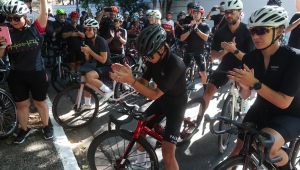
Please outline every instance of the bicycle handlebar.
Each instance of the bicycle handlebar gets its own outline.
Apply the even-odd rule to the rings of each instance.
[[[267,161],[271,163],[276,163],[281,161],[282,157],[279,156],[274,158],[270,158],[270,151],[275,142],[275,138],[271,135],[264,132],[260,131],[255,128],[256,125],[252,123],[248,123],[248,122],[242,124],[232,120],[226,117],[221,116],[215,117],[211,117],[208,115],[204,115],[203,134],[207,123],[210,123],[210,132],[217,135],[221,135],[225,133],[234,134],[236,135],[240,133],[249,133],[253,134],[253,138],[259,146],[264,147],[264,154],[260,153],[260,155],[265,155],[266,162]],[[213,127],[216,121],[220,121],[222,120],[233,125],[237,128],[232,128],[228,130],[215,131]]]

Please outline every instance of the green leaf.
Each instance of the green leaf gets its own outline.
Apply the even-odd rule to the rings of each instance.
[[[6,143],[9,145],[13,144],[13,141],[7,141]]]
[[[81,159],[84,161],[87,159],[85,158]]]
[[[19,136],[15,133],[13,133],[13,136],[15,137]]]
[[[88,165],[82,165],[83,170],[84,169],[86,169],[90,166]]]
[[[86,148],[86,147],[82,147],[81,150],[87,149]]]

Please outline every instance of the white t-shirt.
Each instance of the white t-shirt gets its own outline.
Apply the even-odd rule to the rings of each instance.
[[[175,31],[174,24],[175,23],[171,20],[167,21],[168,20],[164,19],[161,21],[162,25],[162,26],[168,34]]]

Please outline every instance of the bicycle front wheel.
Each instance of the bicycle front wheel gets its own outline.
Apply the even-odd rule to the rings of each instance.
[[[97,96],[93,90],[85,86],[80,94],[80,85],[76,85],[67,88],[57,95],[54,100],[52,108],[54,117],[58,124],[66,128],[73,129],[77,129],[82,128],[90,124],[96,117],[98,113],[99,107],[99,100]],[[76,102],[78,97],[79,101],[79,107]],[[85,98],[90,98],[87,102]]]
[[[73,82],[72,78],[70,74],[71,68],[67,64],[61,63],[61,65],[59,68],[58,65],[55,66],[52,72],[51,79],[52,85],[55,90],[59,93],[60,92],[64,89],[72,85],[73,83]]]
[[[93,170],[121,170],[136,169],[132,165],[137,159],[139,155],[137,153],[137,148],[135,144],[129,151],[127,147],[131,144],[131,142],[122,138],[118,134],[114,130],[110,132],[106,131],[101,134],[94,139],[90,145],[88,150],[88,154],[87,154],[90,167]],[[148,170],[153,170],[151,169],[157,170],[159,169],[158,160],[155,152],[151,145],[143,138],[141,136],[132,142],[136,142],[140,144],[146,151],[146,159],[144,164],[143,169]],[[124,158],[123,166],[121,168],[119,165],[126,151],[128,152],[127,157]],[[131,136],[134,134],[125,130],[121,130],[125,134]]]
[[[292,165],[296,167],[297,166],[299,166],[300,160],[300,151],[299,153],[300,149],[300,139],[298,138],[296,143],[292,154],[291,161]]]
[[[186,78],[187,86],[192,83],[194,82],[194,76],[192,75],[194,75],[192,70],[191,67],[188,67],[186,71]],[[187,90],[187,94],[188,98],[190,97],[192,90]]]
[[[245,157],[241,155],[237,155],[229,158],[222,162],[213,169],[214,170],[243,170],[244,165],[245,161]],[[257,169],[254,162],[255,162],[251,157],[250,159],[247,166],[247,170],[252,170]]]
[[[187,103],[187,106],[184,117],[184,120],[181,127],[180,133],[180,137],[179,137],[177,142],[177,146],[180,146],[191,139],[193,135],[197,133],[199,131],[199,127],[204,114],[205,108],[205,102],[203,98],[201,97],[193,99]],[[200,110],[202,110],[201,115],[202,116],[198,116]]]

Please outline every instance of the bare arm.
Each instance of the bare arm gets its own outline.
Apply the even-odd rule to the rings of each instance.
[[[285,29],[285,33],[287,33],[291,31],[300,24],[300,18],[298,19],[291,24]]]
[[[206,17],[206,19],[211,20],[211,15],[213,11],[210,11]]]
[[[100,55],[97,54],[91,50],[90,49],[89,54],[93,57],[98,61],[102,63],[105,63],[107,59],[107,52],[100,52]]]
[[[201,31],[200,30],[196,33],[205,41],[207,41],[209,35],[205,34]]]
[[[110,38],[105,41],[107,41],[107,45],[108,44],[112,41],[114,37],[112,35],[111,38]]]
[[[45,28],[47,24],[48,14],[47,5],[46,0],[40,0],[40,12],[37,17],[37,20],[39,24],[42,27],[40,28]]]
[[[181,35],[180,39],[181,41],[185,41],[190,34],[190,31],[185,32],[187,33]]]
[[[85,38],[85,34],[82,32],[78,31],[77,33],[80,38],[84,39]]]
[[[65,39],[70,37],[73,33],[71,30],[70,32],[64,33],[62,34],[62,38],[64,38]]]
[[[126,40],[124,39],[120,36],[119,42],[120,41],[124,46],[126,44]]]
[[[148,85],[148,81],[143,78],[139,79],[134,77],[133,78],[131,81],[130,85],[132,85],[134,84],[134,86],[132,87],[143,95],[152,100],[155,100],[162,96],[164,94],[159,88],[153,89],[150,88],[146,85]],[[136,80],[135,84],[134,83],[135,79]]]
[[[101,20],[102,20],[104,14],[103,10],[102,13],[96,17],[96,20],[98,21],[99,25]]]
[[[222,59],[228,52],[224,50],[225,51],[220,51],[218,52],[214,50],[212,50],[211,53],[211,57],[212,61],[216,59],[222,60]]]

